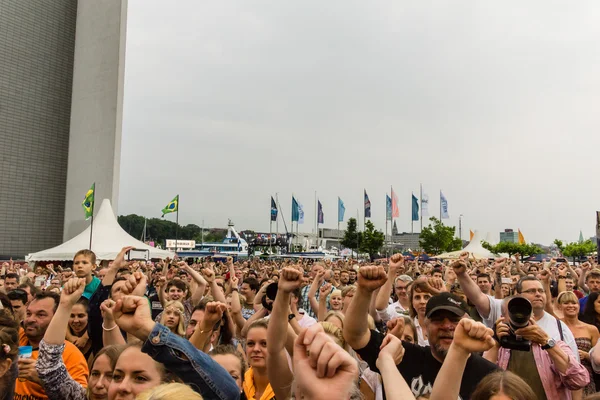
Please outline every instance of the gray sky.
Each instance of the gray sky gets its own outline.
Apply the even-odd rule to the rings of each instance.
[[[468,238],[468,229],[497,233],[505,228],[521,229],[527,241],[550,243],[555,237],[575,242],[581,229],[586,238],[594,235],[595,211],[600,208],[600,189],[596,181],[600,143],[600,8],[595,1],[561,2],[557,1],[503,2],[441,1],[404,2],[376,1],[211,1],[180,0],[169,6],[159,0],[129,0],[119,214],[135,213],[155,218],[174,195],[180,194],[180,222],[223,228],[231,217],[239,229],[269,230],[270,196],[277,193],[289,228],[292,191],[304,206],[307,221],[300,231],[314,230],[315,190],[324,205],[325,227],[337,226],[337,195],[346,203],[346,218],[363,214],[363,187],[371,197],[373,221],[380,230],[385,228],[385,195],[393,184],[400,206],[399,231],[410,231],[411,191],[417,193],[421,182],[430,199],[430,212],[439,215],[439,189],[447,196],[451,218],[447,223],[458,226],[458,214],[463,214],[463,238]]]

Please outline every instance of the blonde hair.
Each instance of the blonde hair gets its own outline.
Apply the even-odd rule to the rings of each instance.
[[[176,334],[180,336],[185,337],[185,326],[184,315],[185,309],[182,303],[176,300],[171,300],[173,301],[168,301],[165,305],[164,310],[162,314],[160,323],[164,325],[167,316],[166,312],[168,308],[171,308],[178,312],[179,316],[179,320],[176,329]]]
[[[140,394],[136,398],[136,400],[178,400],[182,399],[201,400],[204,398],[188,386],[180,383],[161,384]]]
[[[352,292],[356,291],[356,286],[352,285],[347,285],[349,286],[344,287],[341,293],[342,298],[344,298],[346,297],[348,293],[352,291]]]
[[[375,322],[373,318],[370,314],[367,315],[368,321],[368,328],[371,330],[375,330]]]
[[[329,318],[331,317],[335,317],[339,319],[342,323],[342,327],[344,324],[345,317],[344,314],[339,311],[332,311],[334,310],[330,311],[325,315],[324,322],[328,322]]]
[[[342,330],[338,327],[329,322],[322,321],[318,323],[322,326],[325,333],[331,336],[338,345],[347,351],[346,342],[343,336]]]
[[[557,297],[557,304],[563,304],[567,302],[578,303],[578,299],[574,292],[570,291],[562,291]]]
[[[336,289],[331,292],[330,297],[339,296],[337,297],[342,297],[342,291],[338,289]]]

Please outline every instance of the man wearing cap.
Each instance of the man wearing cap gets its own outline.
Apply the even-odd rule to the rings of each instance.
[[[399,371],[410,387],[415,397],[431,393],[433,385],[453,339],[454,331],[461,318],[465,317],[467,306],[459,297],[444,292],[431,298],[427,303],[425,325],[430,345],[424,347],[404,342],[405,353],[401,362],[397,367]],[[343,331],[345,340],[368,364],[371,370],[378,372],[376,363],[384,337],[380,332],[367,329],[367,316],[372,293],[384,284],[388,276],[382,266],[366,266],[360,268],[358,275],[358,287],[353,299],[346,313],[346,318]],[[461,383],[460,394],[461,398],[468,399],[479,382],[488,374],[497,370],[498,366],[473,353],[467,362]],[[398,323],[404,323],[402,318]]]

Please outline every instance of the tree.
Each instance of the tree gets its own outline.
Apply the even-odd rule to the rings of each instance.
[[[357,222],[355,218],[350,218],[347,223],[347,228],[344,234],[344,238],[340,241],[341,245],[347,248],[354,249],[352,250],[358,249],[359,241],[359,235],[357,231]]]
[[[359,234],[360,240],[359,251],[364,253],[368,253],[371,259],[372,260],[382,247],[385,239],[383,232],[375,229],[374,224],[370,221],[366,221],[365,226],[365,231]]]
[[[562,241],[558,239],[555,239],[553,242],[557,247],[561,253],[563,252],[565,247]]]
[[[424,251],[429,254],[439,254],[452,251],[460,250],[462,247],[462,239],[455,237],[456,227],[445,226],[442,221],[434,217],[429,218],[432,222],[426,227],[424,227],[421,233],[419,242]]]
[[[567,244],[562,252],[564,256],[569,257],[580,260],[581,258],[590,254],[596,251],[596,244],[594,244],[592,240],[588,240],[581,243],[575,242]]]
[[[129,234],[134,237],[140,239],[143,234],[144,223],[146,223],[146,238],[161,244],[165,244],[166,239],[175,239],[177,233],[178,239],[185,240],[194,240],[201,236],[201,228],[194,224],[189,224],[185,226],[179,226],[178,229],[176,223],[160,218],[147,218],[133,214],[118,217],[118,222],[123,229]],[[220,240],[225,236],[223,235]]]
[[[492,245],[486,242],[482,242],[482,246],[487,249],[496,254],[503,254],[505,253],[511,256],[515,254],[519,254],[522,256],[530,256],[544,252],[539,246],[532,244],[522,244],[510,242],[502,242],[496,245]]]

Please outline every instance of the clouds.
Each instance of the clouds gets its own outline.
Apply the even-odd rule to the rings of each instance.
[[[436,2],[403,4],[380,1],[278,2],[208,2],[182,1],[167,8],[163,2],[129,0],[120,213],[155,215],[174,194],[181,194],[181,222],[224,226],[231,217],[240,229],[268,230],[269,196],[278,192],[288,221],[292,191],[304,203],[308,221],[314,214],[314,190],[323,203],[327,227],[335,227],[337,195],[343,198],[350,217],[362,208],[362,188],[366,188],[373,203],[373,220],[379,228],[384,228],[384,194],[392,183],[400,198],[401,216],[397,223],[401,231],[410,229],[410,193],[423,183],[431,199],[431,212],[438,207],[437,192],[440,188],[448,198],[453,225],[464,213],[464,227],[494,232],[520,227],[528,239],[546,243],[557,237],[576,241],[580,228],[591,237],[600,190],[594,187],[592,175],[597,166],[600,79],[597,73],[600,63],[598,9],[591,1],[565,5],[559,2],[507,3]]]

